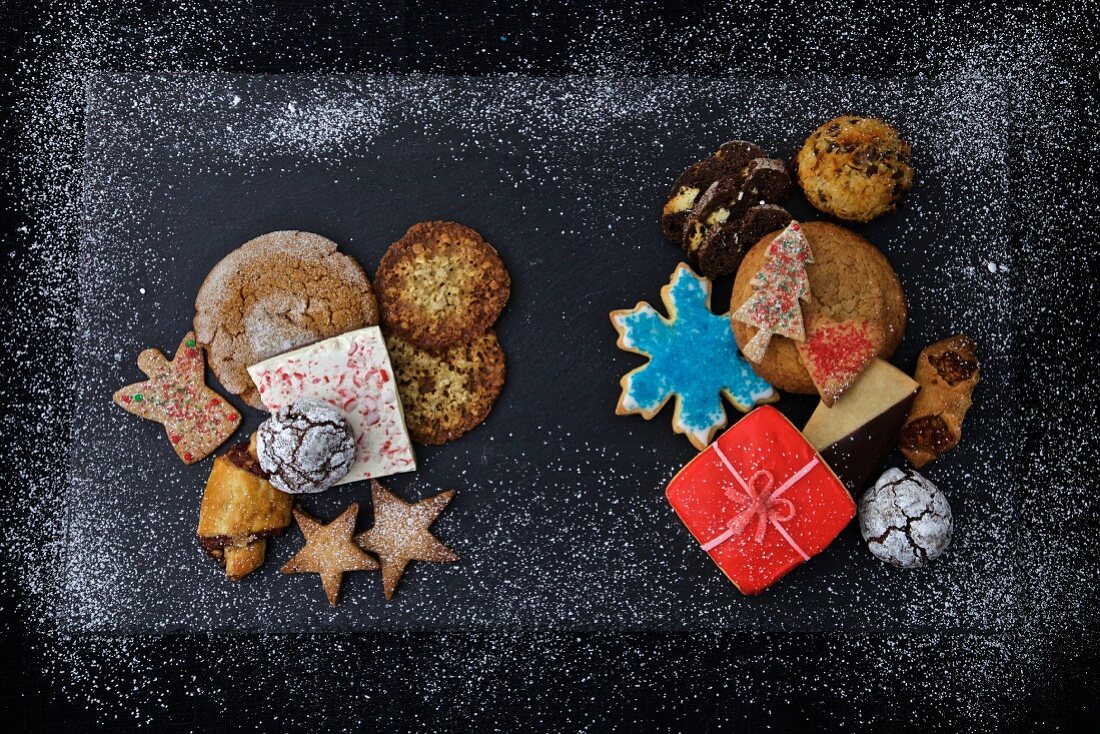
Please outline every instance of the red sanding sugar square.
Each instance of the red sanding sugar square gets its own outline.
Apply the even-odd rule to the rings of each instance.
[[[856,505],[841,482],[802,435],[777,409],[764,405],[749,413],[682,469],[667,486],[666,498],[690,532],[743,594],[758,594],[812,556],[824,550],[856,514]]]

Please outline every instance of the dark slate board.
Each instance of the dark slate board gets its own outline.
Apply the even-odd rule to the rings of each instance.
[[[103,74],[88,86],[82,327],[73,343],[87,370],[79,386],[67,533],[67,627],[74,631],[284,631],[438,627],[703,628],[838,630],[1002,630],[1014,624],[1018,602],[1013,556],[1016,485],[1012,461],[1016,431],[1011,370],[1011,227],[1008,217],[1007,108],[1001,87],[987,79],[967,79],[962,87],[938,82],[843,80],[790,81],[570,78],[339,77]],[[828,550],[758,598],[742,597],[694,543],[662,498],[665,483],[695,451],[671,431],[669,409],[652,421],[613,415],[621,376],[641,359],[616,350],[607,312],[646,300],[655,304],[679,253],[661,237],[657,217],[665,192],[680,170],[728,138],[749,138],[786,158],[820,121],[853,110],[888,118],[912,141],[919,175],[908,205],[862,230],[890,257],[906,287],[910,327],[894,363],[909,370],[923,344],[961,329],[973,334],[982,349],[983,378],[961,447],[925,472],[947,491],[956,515],[956,537],[950,553],[924,572],[898,573],[869,556],[853,523]],[[189,327],[194,295],[205,274],[225,253],[261,232],[293,228],[318,232],[337,241],[372,273],[386,247],[414,221],[453,218],[477,229],[498,248],[514,279],[513,297],[497,328],[509,361],[507,386],[486,424],[449,446],[419,449],[420,471],[390,479],[389,486],[410,500],[453,486],[459,495],[435,529],[464,559],[457,565],[415,564],[392,602],[383,602],[377,573],[349,574],[339,609],[327,607],[316,575],[281,576],[277,569],[301,544],[296,529],[271,544],[267,564],[240,584],[229,584],[193,538],[197,509],[211,460],[185,468],[167,446],[160,426],[135,419],[110,404],[112,390],[141,377],[133,360],[148,345],[171,350]],[[302,500],[307,510],[328,519],[354,499],[364,504],[361,526],[369,519],[369,488],[361,483]],[[786,396],[777,405],[799,425],[814,407],[811,398]],[[728,280],[716,284],[715,308],[728,308]],[[262,415],[248,410],[241,437],[255,429]],[[790,205],[799,218],[814,217],[799,196]]]

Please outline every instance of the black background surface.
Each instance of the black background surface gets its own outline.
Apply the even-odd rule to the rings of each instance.
[[[228,633],[437,628],[677,629],[922,631],[952,629],[987,632],[1012,627],[1020,609],[1016,569],[1001,549],[1017,549],[1018,485],[1010,467],[1016,424],[1008,272],[991,274],[986,263],[1013,263],[1007,222],[1006,109],[1003,89],[994,83],[965,114],[990,120],[985,130],[957,126],[958,102],[939,85],[910,80],[715,80],[532,78],[99,75],[88,83],[79,325],[73,346],[83,365],[75,397],[73,475],[65,550],[68,623],[79,632],[218,631]],[[696,453],[686,439],[670,434],[667,412],[648,422],[614,415],[620,376],[643,361],[617,349],[607,313],[643,300],[654,303],[683,252],[667,244],[654,223],[669,181],[705,148],[738,134],[785,158],[820,121],[842,114],[846,99],[858,99],[864,112],[894,121],[917,150],[918,183],[905,208],[859,228],[897,267],[912,318],[893,362],[911,372],[920,346],[963,327],[982,344],[982,384],[967,420],[968,441],[923,474],[949,491],[957,521],[951,553],[925,574],[898,574],[867,554],[853,522],[832,547],[764,595],[746,599],[723,581],[664,501],[662,487]],[[418,447],[418,470],[386,479],[387,486],[410,500],[453,486],[459,493],[438,527],[464,559],[453,567],[413,566],[396,602],[382,600],[373,574],[349,575],[337,610],[320,603],[314,578],[277,573],[298,545],[296,532],[268,544],[271,561],[241,584],[227,584],[192,539],[199,494],[211,460],[184,467],[163,442],[161,425],[132,419],[104,397],[139,374],[126,357],[153,343],[169,349],[189,325],[195,295],[207,272],[233,246],[265,231],[298,227],[331,237],[370,271],[411,221],[450,218],[472,226],[498,248],[513,277],[511,303],[494,327],[509,357],[507,385],[484,426],[446,447]],[[369,522],[369,484],[361,483],[298,501],[317,517],[330,518],[355,499]],[[962,169],[951,161],[960,134],[992,153]],[[775,405],[802,426],[817,400],[785,394]],[[732,277],[715,280],[713,310],[727,311]],[[816,219],[797,193],[788,204],[800,220]],[[942,272],[968,287],[944,299]],[[766,111],[745,107],[753,95],[775,99]],[[246,436],[263,416],[244,408]],[[140,564],[99,564],[103,557],[144,559]],[[991,223],[976,233],[970,223],[985,218]]]
[[[1089,722],[1096,699],[1095,584],[1082,584],[1077,592],[1089,598],[1084,618],[1054,620],[1043,634],[958,635],[945,656],[936,642],[901,635],[882,647],[847,644],[852,633],[796,635],[531,632],[528,636],[469,633],[368,634],[344,638],[340,645],[356,650],[365,663],[353,671],[327,669],[307,652],[319,643],[309,638],[272,640],[272,663],[290,679],[312,677],[311,695],[290,695],[279,686],[252,686],[245,671],[225,661],[229,677],[210,672],[209,656],[193,653],[213,643],[201,637],[172,636],[157,643],[164,663],[145,685],[160,692],[157,705],[136,710],[104,700],[82,700],[78,688],[47,677],[35,626],[19,616],[14,587],[0,609],[5,637],[2,703],[15,730],[129,731],[142,723],[158,731],[304,730],[356,730],[361,722],[386,721],[395,729],[705,730],[736,727],[742,730],[833,730],[844,723],[894,729],[966,728],[973,699],[992,694],[970,689],[970,673],[994,665],[1026,693],[1001,701],[1004,714],[982,722],[1001,729],[1079,728]],[[118,10],[76,9],[76,28],[110,39],[88,62],[92,67],[122,70],[213,69],[232,71],[424,71],[471,74],[506,71],[554,74],[573,71],[565,52],[575,48],[577,19],[591,10],[558,2],[527,7],[435,8],[417,3],[396,5],[385,14],[330,4],[259,3],[248,10],[227,10],[217,37],[176,37],[175,26],[186,11],[147,5]],[[850,14],[821,15],[819,6],[783,5],[779,7],[723,9],[742,17],[746,28],[768,25],[786,28],[794,39],[832,37],[830,54],[822,54],[818,43],[799,43],[770,56],[751,44],[733,45],[724,61],[695,61],[690,53],[663,56],[665,46],[638,44],[620,55],[626,71],[782,75],[805,73],[896,75],[936,72],[943,51],[1000,29],[1063,24],[1075,40],[1087,16],[1041,8],[961,9],[950,23],[935,11],[879,15],[859,5]],[[1053,283],[1035,273],[1021,272],[1026,319],[1019,328],[1020,355],[1043,354],[1046,369],[1025,371],[1021,409],[1030,414],[1020,476],[1057,476],[1058,468],[1040,464],[1072,436],[1074,424],[1096,420],[1086,364],[1096,347],[1091,330],[1076,319],[1054,317],[1095,295],[1095,257],[1081,228],[1037,233],[1080,264],[1078,281]],[[56,52],[72,39],[48,22],[57,13],[20,4],[6,8],[5,63]],[[1090,139],[1084,129],[1074,140],[1013,142],[1043,147],[1052,165],[1071,176],[1051,182],[1054,191],[1088,175]],[[1096,530],[1094,502],[1073,526],[1046,536],[1057,549],[1048,562],[1082,565],[1084,578],[1095,580],[1095,561],[1082,551],[1081,537]],[[1078,68],[1081,51],[1070,43],[1054,60],[1082,80],[1055,114],[1085,116],[1095,106],[1095,73]],[[661,31],[673,37],[706,22],[714,6],[645,6],[630,17],[662,17]],[[3,216],[5,245],[20,261],[18,228],[29,222],[18,206],[18,172],[9,172]],[[927,664],[892,673],[882,662],[898,646],[927,649]],[[1059,404],[1057,421],[1042,399],[1052,380],[1069,381],[1080,399]],[[465,648],[471,669],[434,670],[440,648]],[[4,107],[18,121],[21,94],[13,75],[4,75]],[[1012,662],[1025,648],[1044,650],[1039,666]],[[183,695],[180,681],[209,678],[199,695]],[[748,660],[752,660],[751,686],[730,684]],[[1042,583],[1042,575],[1024,573],[1023,587]],[[471,676],[480,682],[476,692],[460,684]],[[12,433],[5,429],[5,450],[12,456]],[[1077,450],[1095,454],[1095,439]],[[346,701],[360,701],[349,715]],[[148,28],[163,32],[152,41]]]

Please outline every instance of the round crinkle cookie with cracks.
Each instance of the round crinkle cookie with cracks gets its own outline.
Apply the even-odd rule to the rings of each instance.
[[[383,323],[389,332],[422,349],[438,353],[458,345],[466,344],[489,329],[497,319],[510,295],[510,277],[496,250],[471,228],[452,222],[433,221],[414,224],[383,256],[376,274],[376,284],[380,298]]]

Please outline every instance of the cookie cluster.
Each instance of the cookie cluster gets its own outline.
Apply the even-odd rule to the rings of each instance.
[[[383,256],[376,277],[387,344],[395,369],[408,432],[420,444],[442,444],[457,438],[485,421],[504,384],[505,355],[492,328],[510,296],[511,278],[495,249],[474,230],[453,222],[422,222],[412,226]]]
[[[662,210],[661,230],[707,278],[699,279],[696,290],[709,298],[710,279],[736,272],[726,316],[735,344],[704,338],[702,329],[683,329],[687,302],[673,298],[689,267],[682,263],[662,293],[670,314],[666,318],[647,303],[610,313],[622,350],[647,356],[650,362],[622,377],[623,393],[615,412],[652,418],[675,395],[674,431],[687,434],[700,453],[669,483],[665,496],[703,548],[743,593],[756,594],[825,547],[857,512],[849,493],[862,493],[895,446],[918,469],[960,442],[963,421],[980,375],[974,342],[960,333],[924,348],[912,378],[888,362],[903,339],[909,313],[899,277],[884,254],[861,235],[831,221],[796,222],[782,205],[793,185],[787,166],[753,143],[736,139],[687,169],[676,181]],[[834,220],[865,223],[893,210],[908,192],[913,178],[909,146],[893,127],[877,119],[849,115],[829,120],[810,134],[792,161],[805,202]],[[952,518],[945,494],[913,470],[889,469],[864,496],[858,512],[864,537],[873,555],[900,568],[915,568],[936,559],[951,542]],[[779,399],[777,391],[819,395],[820,403],[800,433],[776,410],[755,404]],[[717,391],[748,415],[711,443],[713,432],[726,424],[722,402],[694,410],[700,396],[712,398]],[[741,363],[760,389],[746,399],[738,389],[752,384],[727,369]],[[813,517],[812,527],[797,518]]]
[[[777,204],[789,196],[791,179],[783,160],[768,157],[761,147],[751,142],[736,140],[724,144],[712,155],[694,164],[677,179],[663,209],[662,230],[669,240],[680,245],[691,262],[707,277],[716,277],[736,271],[746,250],[767,233],[785,227],[792,219],[791,213]]]

